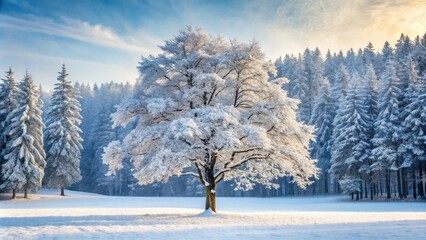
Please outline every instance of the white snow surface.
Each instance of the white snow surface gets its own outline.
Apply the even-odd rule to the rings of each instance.
[[[42,190],[37,194],[30,194],[31,200],[19,198],[15,200],[4,200],[10,195],[1,195],[0,208],[0,239],[173,239],[344,239],[420,239],[426,236],[426,205],[425,201],[385,202],[353,201],[344,196],[295,197],[279,198],[217,198],[218,213],[203,212],[204,198],[181,197],[114,197],[78,192],[66,191],[67,197],[58,196],[59,191]]]

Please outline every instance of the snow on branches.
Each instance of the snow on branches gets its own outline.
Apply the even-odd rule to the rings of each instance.
[[[221,37],[214,37],[197,28],[189,27],[179,32],[176,37],[161,46],[162,53],[157,56],[151,56],[142,59],[139,66],[140,78],[132,97],[122,102],[113,115],[114,126],[123,125],[136,120],[136,126],[121,142],[113,141],[105,148],[104,163],[109,165],[110,175],[122,167],[121,161],[129,156],[134,164],[134,175],[142,185],[158,181],[165,181],[172,176],[188,175],[198,177],[203,185],[214,190],[215,185],[223,180],[235,180],[239,189],[250,189],[257,183],[272,187],[278,187],[272,180],[285,175],[293,176],[295,181],[299,186],[304,187],[311,182],[310,178],[317,175],[317,169],[314,161],[309,158],[308,144],[313,138],[313,128],[296,121],[296,113],[298,101],[287,97],[286,92],[281,89],[285,79],[269,80],[275,73],[274,64],[266,60],[257,42],[241,43],[235,40],[227,42]]]
[[[80,137],[81,131],[79,127],[81,121],[79,97],[79,93],[66,78],[68,76],[64,64],[58,77],[55,86],[52,97],[50,110],[47,115],[45,138],[47,158],[46,177],[46,183],[47,187],[56,188],[63,188],[81,180],[80,169],[80,155],[82,138]]]

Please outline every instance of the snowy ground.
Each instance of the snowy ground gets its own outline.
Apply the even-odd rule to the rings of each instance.
[[[274,198],[218,198],[219,214],[202,214],[204,199],[200,198],[112,197],[69,191],[67,197],[56,196],[57,192],[44,190],[37,194],[31,194],[31,200],[0,200],[0,239],[169,239],[339,239],[421,239],[426,237],[426,201],[410,202],[354,202],[343,196]]]

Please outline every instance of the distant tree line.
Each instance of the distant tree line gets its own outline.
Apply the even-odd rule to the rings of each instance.
[[[319,180],[307,191],[313,194],[334,192],[338,193],[343,191],[359,198],[373,198],[378,196],[406,198],[410,195],[414,198],[425,196],[426,149],[426,34],[422,37],[417,36],[414,40],[402,34],[394,48],[387,41],[380,51],[375,50],[371,43],[356,52],[351,48],[346,54],[327,52],[324,60],[318,48],[314,50],[306,49],[303,53],[296,56],[288,55],[275,61],[278,75],[290,79],[285,88],[290,96],[300,100],[298,115],[299,119],[316,127],[316,141],[311,143],[311,156],[318,160],[318,165],[322,170]]]

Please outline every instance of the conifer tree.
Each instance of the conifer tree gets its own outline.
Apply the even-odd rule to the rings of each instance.
[[[372,171],[380,171],[385,173],[385,175],[387,198],[391,198],[390,191],[390,171],[396,171],[399,167],[399,163],[397,162],[398,136],[398,129],[400,124],[400,120],[399,97],[401,93],[399,80],[396,75],[395,64],[392,60],[390,60],[384,73],[379,86],[379,94],[378,103],[379,113],[375,123],[376,131],[373,141],[375,147],[372,152],[375,158],[375,161],[372,166]]]
[[[404,156],[403,158],[404,160],[401,167],[411,167],[413,163],[414,153],[410,152],[411,145],[413,140],[411,135],[413,131],[411,124],[409,122],[405,121],[412,111],[416,108],[417,100],[417,96],[421,94],[422,87],[419,82],[417,69],[415,68],[415,64],[412,60],[410,55],[406,60],[407,60],[405,68],[407,69],[407,74],[406,78],[408,83],[407,90],[404,92],[402,100],[404,104],[400,113],[402,122],[402,127],[398,130],[400,130],[399,135],[403,142],[398,148],[398,152],[400,156]]]
[[[9,113],[18,106],[17,97],[18,89],[14,79],[12,71],[10,67],[6,73],[6,77],[1,79],[2,81],[0,85],[0,166],[5,162],[4,159],[3,152],[6,146],[7,139],[5,129],[9,124],[6,120]],[[4,178],[0,177],[0,187],[3,183],[3,179]]]
[[[361,184],[362,178],[360,170],[364,162],[370,157],[367,151],[370,147],[369,146],[368,132],[370,119],[368,109],[365,104],[365,101],[360,90],[361,79],[356,72],[351,80],[350,86],[339,116],[339,126],[340,133],[334,143],[331,162],[332,162],[331,171],[337,176],[345,176],[344,181],[346,183],[350,180],[359,183],[359,189],[355,191],[357,194],[357,200],[362,188]],[[344,183],[342,187],[346,186]]]
[[[403,161],[400,168],[412,168],[412,184],[413,190],[412,188],[413,197],[417,198],[417,192],[419,196],[424,196],[424,191],[422,179],[423,169],[426,159],[426,75],[419,79],[417,70],[414,65],[414,62],[409,58],[407,64],[410,70],[408,78],[410,79],[408,89],[404,95],[404,99],[407,105],[405,109],[401,113],[403,121],[402,121],[400,134],[402,142],[398,149],[398,154],[402,157]],[[420,181],[416,182],[416,168],[418,171]]]
[[[46,186],[52,188],[61,189],[61,196],[64,196],[64,188],[69,186],[81,180],[80,169],[80,155],[82,138],[80,137],[81,131],[79,127],[82,119],[80,113],[79,93],[66,78],[68,75],[64,64],[57,79],[58,81],[55,85],[52,97],[50,110],[47,115],[45,138],[47,158],[46,177]]]
[[[412,52],[413,56],[413,60],[417,63],[419,74],[421,77],[423,73],[426,73],[426,32],[421,39],[420,36],[416,36]]]
[[[333,87],[332,85],[332,90],[333,96],[336,100],[345,98],[347,89],[350,79],[349,73],[348,72],[346,68],[343,64],[340,64],[336,70],[334,79],[335,79]]]
[[[19,86],[20,90],[17,95],[18,99],[18,105],[13,111],[9,113],[6,119],[9,125],[5,128],[6,138],[8,139],[4,153],[5,162],[2,166],[2,173],[4,181],[3,187],[13,190],[12,197],[15,198],[15,190],[20,189],[24,189],[24,197],[27,198],[27,191],[31,189],[35,190],[39,188],[44,174],[45,162],[45,153],[43,149],[43,130],[44,126],[41,115],[42,101],[40,100],[38,91],[35,87],[32,78],[27,72]]]
[[[298,99],[302,101],[304,101],[304,99],[306,95],[307,88],[306,83],[307,82],[305,68],[302,61],[301,55],[299,55],[299,57],[295,65],[294,75],[291,82],[289,94],[290,96]]]
[[[324,193],[328,193],[328,183],[329,179],[328,175],[328,171],[330,167],[330,161],[331,155],[330,151],[332,130],[333,128],[333,121],[335,114],[335,105],[334,100],[331,93],[330,88],[328,81],[324,79],[321,85],[320,92],[316,100],[312,117],[311,122],[316,128],[316,140],[313,145],[314,158],[318,159],[318,167],[322,170],[322,174],[320,178],[324,183]]]
[[[377,74],[378,76],[382,76],[384,73],[390,60],[394,60],[394,49],[393,49],[388,41],[386,41],[382,49],[381,54],[379,67],[379,71]]]
[[[373,173],[371,170],[371,168],[374,158],[371,152],[374,148],[373,141],[375,130],[374,124],[377,117],[377,79],[372,63],[365,65],[366,72],[362,82],[361,91],[362,104],[363,104],[365,108],[367,113],[365,125],[365,129],[363,129],[365,136],[366,146],[363,150],[362,159],[362,163],[359,171],[364,180],[365,188],[365,196],[367,199],[367,184],[370,184],[370,198],[373,199],[372,188]]]

